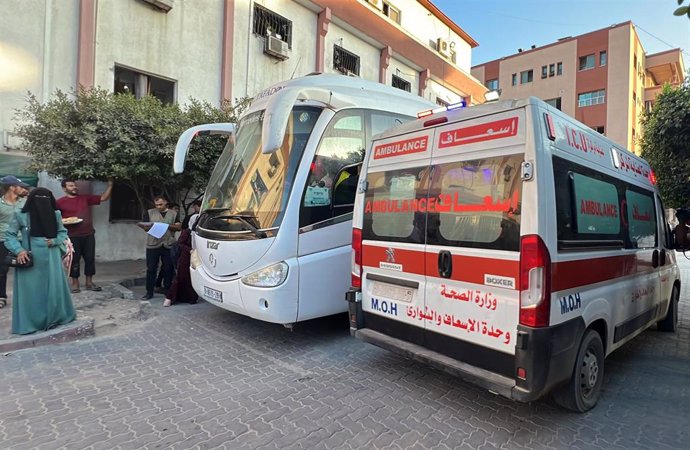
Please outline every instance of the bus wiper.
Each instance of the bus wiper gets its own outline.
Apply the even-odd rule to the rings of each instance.
[[[255,219],[258,217],[254,215],[240,214],[230,214],[226,215],[216,216],[208,220],[229,219],[234,219],[239,221],[243,223],[256,237],[261,238],[266,238],[267,234],[254,226],[248,219]]]
[[[218,208],[208,208],[204,209],[204,212],[210,211],[211,212],[222,211],[231,209],[228,207],[220,207]]]

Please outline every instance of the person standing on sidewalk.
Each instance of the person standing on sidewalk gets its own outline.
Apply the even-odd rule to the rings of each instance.
[[[154,198],[155,208],[149,210],[144,214],[143,221],[138,224],[139,227],[148,232],[152,227],[154,223],[159,223],[168,224],[167,228],[161,237],[157,238],[149,234],[147,237],[146,248],[147,278],[146,276],[146,293],[141,299],[150,299],[153,297],[159,261],[161,262],[163,274],[163,287],[166,292],[170,289],[174,271],[170,250],[175,240],[174,234],[181,229],[179,214],[172,210],[168,209],[168,202],[166,198],[162,196],[158,196]]]
[[[23,335],[49,329],[72,322],[76,317],[70,294],[70,290],[62,268],[62,245],[67,238],[67,231],[62,223],[62,219],[52,192],[44,188],[37,188],[32,190],[21,210],[15,213],[15,219],[8,228],[4,244],[8,250],[17,256],[17,262],[24,264],[30,259],[34,262],[30,267],[17,268],[15,272],[13,298],[12,333]]]
[[[7,295],[6,286],[9,267],[3,263],[8,252],[4,244],[5,235],[9,227],[15,219],[15,212],[19,210],[24,206],[25,198],[28,193],[29,185],[14,176],[9,175],[0,179],[0,184],[3,190],[3,194],[0,198],[0,309],[4,308],[7,304]]]
[[[79,280],[80,276],[80,260],[84,258],[85,289],[95,291],[100,291],[101,287],[93,283],[93,275],[95,275],[95,232],[92,219],[91,207],[99,204],[110,199],[113,187],[113,179],[108,180],[107,189],[100,195],[80,195],[75,180],[63,179],[61,185],[66,195],[57,200],[57,205],[64,219],[76,217],[82,221],[67,226],[69,236],[74,248],[74,253],[70,270],[71,288],[72,293],[80,292]]]
[[[201,209],[202,201],[199,199],[192,201],[191,207],[191,211],[188,212],[185,218],[182,223],[182,230],[189,228],[190,229],[192,228]],[[194,216],[197,216],[195,219]],[[191,219],[194,218],[194,220]]]

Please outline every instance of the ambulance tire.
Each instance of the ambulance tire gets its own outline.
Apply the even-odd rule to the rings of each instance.
[[[595,406],[600,396],[604,372],[604,349],[601,337],[596,331],[590,329],[586,331],[581,342],[570,382],[554,392],[553,397],[557,404],[567,409],[578,412],[585,412]]]
[[[673,289],[671,296],[667,314],[665,318],[657,323],[657,327],[659,331],[671,332],[675,332],[677,328],[678,318],[678,313],[679,291],[677,285]]]

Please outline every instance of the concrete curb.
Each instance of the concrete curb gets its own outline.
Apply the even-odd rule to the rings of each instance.
[[[94,336],[94,320],[90,318],[86,317],[48,331],[20,337],[7,339],[0,342],[0,351],[2,353],[45,345],[57,344],[86,338]]]
[[[8,339],[0,339],[0,353],[4,353],[46,345],[51,345],[75,341],[95,336],[94,319],[86,316],[67,324],[44,332],[37,332],[33,334],[24,336],[12,337]],[[146,278],[138,278],[126,279],[109,285],[104,287],[103,294],[112,296],[111,298],[121,298],[129,300],[134,300],[134,293],[128,288],[145,284]],[[139,315],[146,320],[150,314],[150,303],[148,308],[146,305],[141,305]]]
[[[134,293],[127,287],[125,287],[122,283],[112,284],[112,285],[108,286],[108,290],[113,297],[115,297],[130,300],[134,300]]]
[[[137,286],[144,286],[146,283],[146,278],[144,277],[137,277],[139,278],[135,278],[123,280],[117,283],[113,283],[114,285],[118,284],[126,288],[129,288]]]

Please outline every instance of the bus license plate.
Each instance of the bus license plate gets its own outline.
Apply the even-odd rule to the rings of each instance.
[[[387,299],[405,302],[409,304],[412,300],[414,289],[407,287],[397,286],[390,284],[377,281],[372,281],[373,285],[371,290],[372,294],[378,297],[382,297]]]
[[[212,300],[222,303],[223,301],[222,294],[224,294],[220,291],[204,286],[204,296]]]

